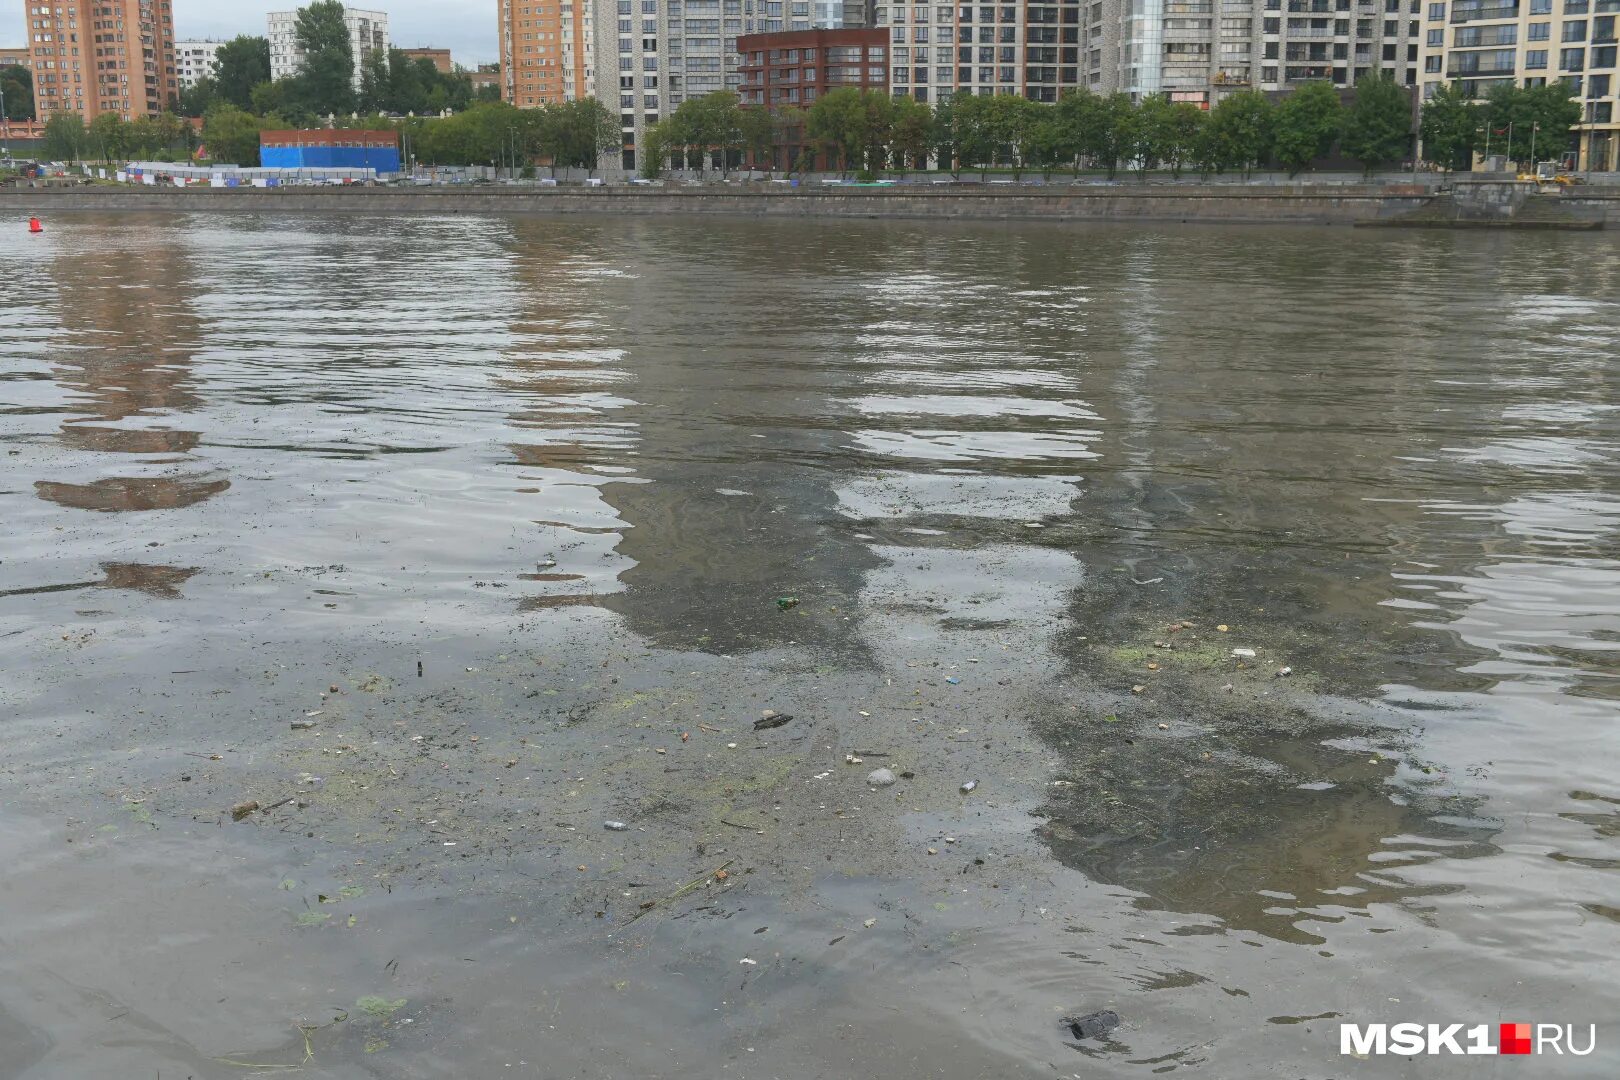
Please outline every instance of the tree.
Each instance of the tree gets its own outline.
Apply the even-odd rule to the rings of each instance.
[[[28,121],[34,119],[33,83],[30,69],[17,65],[0,67],[0,93],[5,103],[5,118],[14,121]]]
[[[1012,163],[1015,180],[1021,179],[1026,157],[1031,152],[1030,141],[1045,107],[1021,95],[1003,94],[986,99],[988,103],[987,115],[994,156]]]
[[[935,105],[930,133],[929,145],[937,164],[951,173],[954,178],[959,177],[960,164],[955,119],[956,107],[959,97],[953,94]]]
[[[124,157],[128,144],[128,126],[117,113],[106,112],[98,115],[88,124],[85,151],[95,153],[103,162],[111,162],[116,158]]]
[[[662,175],[672,141],[671,121],[667,119],[650,125],[644,129],[639,149],[639,172],[642,177],[649,180],[659,179]]]
[[[863,144],[861,115],[863,107],[861,90],[853,87],[840,87],[819,96],[808,110],[806,128],[807,137],[827,150],[838,162],[841,177],[846,176],[852,167],[858,168]]]
[[[1440,86],[1432,97],[1422,105],[1421,134],[1425,157],[1448,170],[1471,167],[1480,121],[1477,106],[1466,96],[1458,83],[1448,83]]]
[[[259,36],[242,35],[222,45],[216,53],[216,63],[212,81],[220,98],[240,109],[253,108],[252,96],[255,86],[271,81],[270,51],[267,39]]]
[[[1191,102],[1176,102],[1172,106],[1168,124],[1168,138],[1163,150],[1163,161],[1171,167],[1173,177],[1179,181],[1186,164],[1195,158],[1207,124],[1208,113]]]
[[[1106,97],[1091,95],[1089,101],[1082,95],[1071,107],[1077,127],[1073,134],[1077,140],[1075,148],[1077,153],[1090,159],[1092,164],[1105,168],[1110,179],[1115,177],[1121,160],[1131,155],[1135,138],[1135,109],[1128,94],[1117,92]]]
[[[1098,96],[1084,87],[1065,91],[1056,103],[1053,116],[1062,155],[1071,162],[1072,175],[1078,176],[1082,157],[1090,140],[1090,132],[1102,104]]]
[[[382,51],[374,49],[362,63],[358,105],[360,110],[366,112],[379,112],[391,111],[392,101],[391,54],[397,50]]]
[[[295,23],[295,40],[303,55],[295,80],[294,96],[306,107],[319,114],[347,114],[355,109],[354,72],[354,57],[348,29],[344,21],[344,7],[340,0],[316,0],[298,11]]]
[[[863,154],[859,179],[868,182],[875,179],[878,172],[883,169],[887,161],[892,133],[893,99],[889,94],[874,90],[860,91],[859,108],[855,115],[858,126],[857,138]]]
[[[1521,164],[1562,152],[1568,145],[1570,131],[1581,119],[1581,105],[1569,97],[1569,88],[1561,81],[1540,87],[1524,88],[1511,85],[1499,86],[1490,93],[1482,109],[1490,136],[1489,145],[1493,153],[1502,153]]]
[[[892,167],[903,171],[911,169],[927,155],[931,143],[934,114],[927,105],[908,96],[894,100],[890,126]]]
[[[750,162],[757,163],[770,157],[775,144],[777,132],[777,120],[765,106],[740,108],[738,119],[738,129]]]
[[[78,159],[87,145],[87,132],[81,115],[73,112],[56,112],[46,122],[43,134],[43,148],[46,156],[54,160],[71,161]]]
[[[1134,157],[1139,174],[1142,178],[1158,164],[1175,153],[1175,118],[1173,108],[1168,99],[1161,96],[1143,98],[1136,110],[1129,129],[1131,137],[1128,156]]]
[[[204,119],[203,140],[210,161],[257,168],[259,161],[260,130],[273,126],[248,113],[229,104],[220,104]]]
[[[953,140],[961,166],[979,165],[982,180],[996,150],[996,133],[991,114],[991,97],[958,92],[952,99]]]
[[[1043,179],[1048,179],[1056,166],[1069,158],[1063,130],[1060,124],[1054,107],[1042,107],[1028,132],[1019,152],[1026,165],[1040,169]]]
[[[1346,154],[1362,163],[1365,174],[1369,176],[1381,165],[1400,160],[1409,147],[1411,130],[1410,99],[1406,90],[1397,85],[1388,72],[1365,75],[1357,81],[1355,101],[1345,117],[1341,145]]]
[[[1273,108],[1263,94],[1253,91],[1244,91],[1225,98],[1212,110],[1207,131],[1209,142],[1201,155],[1214,164],[1217,171],[1233,168],[1241,169],[1246,177],[1254,165],[1265,160],[1269,154],[1272,140]]]
[[[594,96],[568,101],[557,107],[560,111],[564,140],[563,158],[566,165],[586,168],[588,176],[593,175],[598,167],[601,154],[617,151],[622,145],[622,134],[618,118]],[[480,108],[514,108],[510,106],[484,106]]]
[[[203,117],[215,103],[225,101],[220,95],[217,84],[212,77],[206,76],[199,79],[191,86],[181,91],[175,107],[180,114],[189,117]]]
[[[1278,161],[1287,168],[1290,177],[1297,175],[1306,165],[1330,152],[1343,126],[1343,111],[1336,91],[1329,82],[1310,82],[1300,86],[1277,106],[1275,117],[1273,151]]]

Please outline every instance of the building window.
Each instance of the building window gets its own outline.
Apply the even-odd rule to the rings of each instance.
[[[1545,41],[1550,39],[1550,23],[1544,22],[1539,23],[1530,23],[1528,29],[1528,40],[1535,41]]]
[[[1525,54],[1525,69],[1530,70],[1544,70],[1547,66],[1548,50],[1528,50]]]

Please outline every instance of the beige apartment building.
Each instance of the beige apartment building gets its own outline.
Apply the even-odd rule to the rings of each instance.
[[[594,51],[593,30],[594,0],[498,0],[502,99],[518,107],[532,107],[588,97],[594,93],[592,62]]]
[[[1572,154],[1577,168],[1604,171],[1615,169],[1620,127],[1617,105],[1617,20],[1620,16],[1620,0],[1451,0],[1426,3],[1422,83],[1427,97],[1442,83],[1458,82],[1471,97],[1482,99],[1495,87],[1507,84],[1534,86],[1562,80],[1582,107],[1581,121],[1572,140],[1553,138],[1535,149],[1534,157],[1553,160]],[[1516,144],[1543,133],[1512,132]]]
[[[37,118],[44,122],[57,112],[77,112],[87,122],[108,111],[128,120],[140,116],[154,116],[168,108],[179,93],[170,0],[61,0],[55,3],[24,2]]]

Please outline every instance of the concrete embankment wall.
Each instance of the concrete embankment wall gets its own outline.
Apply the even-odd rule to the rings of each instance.
[[[1422,207],[1432,196],[1423,186],[1299,185],[1255,187],[1176,185],[997,189],[803,188],[760,187],[657,188],[329,188],[252,189],[93,187],[41,189],[0,188],[0,211],[179,211],[455,214],[606,214],[629,215],[704,214],[770,218],[863,218],[1064,221],[1134,220],[1215,223],[1306,223],[1345,224],[1396,215]]]

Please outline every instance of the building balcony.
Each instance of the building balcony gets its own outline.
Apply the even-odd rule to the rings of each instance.
[[[1456,24],[1481,21],[1514,19],[1518,18],[1519,10],[1516,4],[1473,7],[1455,7],[1451,14],[1450,22]]]
[[[1485,66],[1452,65],[1448,66],[1446,74],[1448,78],[1474,78],[1482,76],[1509,76],[1514,74],[1516,69],[1514,64],[1504,64]]]

